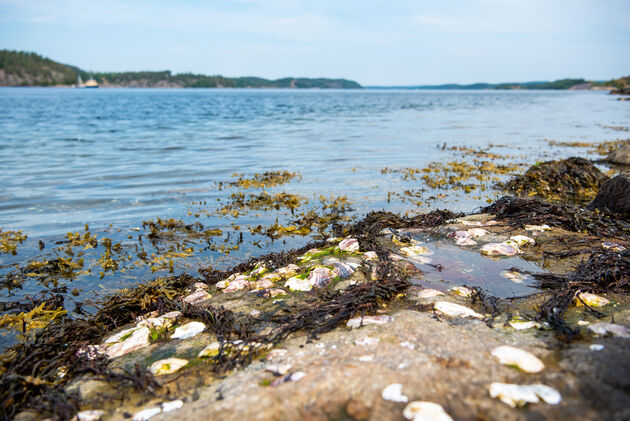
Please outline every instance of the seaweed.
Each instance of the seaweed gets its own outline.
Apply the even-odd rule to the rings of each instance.
[[[545,224],[565,229],[569,231],[586,233],[601,237],[612,237],[630,241],[630,224],[620,220],[610,213],[598,210],[594,211],[568,204],[554,204],[535,199],[516,198],[505,195],[489,206],[481,209],[482,213],[494,214],[498,220],[504,221],[511,226],[522,227],[527,224],[533,225],[538,224]]]
[[[576,157],[560,161],[550,161],[539,163],[529,168],[525,174],[517,176],[501,187],[513,194],[521,196],[538,196],[548,200],[563,201],[571,201],[577,203],[585,203],[593,199],[597,193],[602,183],[609,178],[588,160]]]

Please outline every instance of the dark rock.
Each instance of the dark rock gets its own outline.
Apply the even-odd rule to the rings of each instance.
[[[608,209],[608,210],[621,215],[627,219],[630,215],[630,174],[621,174],[603,183],[598,194],[588,207],[592,209]]]
[[[608,155],[607,160],[612,163],[624,165],[630,165],[630,143],[626,143]]]
[[[525,174],[514,177],[504,187],[509,193],[519,196],[536,196],[555,201],[568,201],[581,204],[592,200],[596,195],[602,183],[608,179],[591,161],[577,157],[573,157],[559,161],[550,161],[539,163],[529,168]]]

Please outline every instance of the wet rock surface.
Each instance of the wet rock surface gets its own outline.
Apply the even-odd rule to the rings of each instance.
[[[619,214],[627,220],[630,220],[630,174],[620,174],[603,183],[595,199],[589,204],[589,208],[596,209],[607,210]],[[630,150],[628,163],[630,164]]]
[[[339,228],[340,237],[312,244],[290,253],[264,256],[244,263],[227,272],[206,270],[203,278],[178,277],[149,284],[112,299],[95,318],[99,325],[70,324],[84,339],[70,342],[70,351],[42,347],[58,357],[48,368],[64,378],[30,401],[44,418],[49,411],[63,409],[68,418],[79,411],[102,411],[102,419],[322,419],[399,420],[413,401],[438,404],[418,406],[453,419],[525,420],[576,417],[583,419],[622,418],[628,413],[630,367],[626,353],[630,320],[630,251],[630,233],[624,225],[591,212],[519,199],[501,199],[477,214],[464,216],[441,211],[409,219],[386,213],[373,213],[355,225]],[[510,253],[484,254],[489,243],[511,248]],[[36,385],[39,379],[15,372],[22,384]],[[113,346],[126,352],[108,355]],[[592,395],[593,389],[610,391]],[[476,242],[463,244],[461,238]]]

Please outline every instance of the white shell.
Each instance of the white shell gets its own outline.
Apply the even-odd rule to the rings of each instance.
[[[401,342],[399,345],[403,347],[407,348],[411,350],[414,350],[416,345],[411,342],[405,341],[406,342]]]
[[[73,420],[80,421],[97,421],[101,420],[102,416],[104,415],[104,411],[100,410],[85,410],[77,413]]]
[[[630,338],[630,331],[624,326],[612,323],[598,322],[599,323],[594,323],[588,326],[588,329],[594,333],[603,336],[610,334],[614,336],[619,337]]]
[[[392,384],[383,389],[382,394],[382,398],[389,401],[396,402],[407,402],[408,398],[402,394],[402,384]]]
[[[589,347],[591,351],[600,351],[604,349],[605,348],[604,345],[598,344],[591,344]]]
[[[250,286],[250,283],[248,279],[245,275],[241,275],[232,281],[230,281],[229,285],[222,291],[225,293],[232,293],[243,289]]]
[[[359,245],[358,240],[349,237],[341,241],[338,245],[339,249],[343,251],[352,252],[353,252],[359,251]]]
[[[545,224],[541,225],[524,225],[524,229],[527,231],[536,231],[541,232],[552,229],[550,227],[550,226],[549,226]]]
[[[494,398],[498,398],[503,402],[512,407],[523,406],[528,403],[538,403],[540,399],[549,404],[558,404],[562,399],[560,394],[554,389],[548,386],[540,384],[527,385],[523,385],[500,383],[492,383],[489,388],[490,395]]]
[[[312,285],[309,281],[308,279],[301,279],[296,277],[292,277],[285,283],[285,287],[287,287],[293,291],[309,291],[312,289]]]
[[[522,235],[514,235],[516,236],[511,236],[508,241],[514,242],[517,246],[524,246],[530,244],[535,244],[535,240],[529,237]]]
[[[180,408],[184,405],[182,400],[172,400],[174,401],[170,401],[162,403],[162,408],[163,412],[169,412]]]
[[[485,236],[488,232],[487,230],[480,228],[475,228],[467,230],[467,232],[471,237],[475,238],[479,238]]]
[[[609,250],[614,251],[624,251],[626,248],[623,246],[613,242],[609,242],[607,241],[602,243],[602,247]]]
[[[183,301],[189,304],[194,305],[198,304],[211,298],[211,296],[208,292],[203,289],[197,289],[197,290],[184,298]]]
[[[453,421],[453,419],[446,413],[441,405],[432,402],[420,401],[415,401],[408,404],[403,411],[403,416],[407,419],[413,421]]]
[[[606,305],[611,302],[607,299],[598,295],[586,292],[580,292],[573,301],[578,306],[583,306],[585,302],[585,304],[590,307],[601,307]]]
[[[175,331],[171,337],[171,339],[186,339],[191,338],[204,331],[206,327],[202,322],[193,321],[179,327],[175,329]]]
[[[450,291],[455,294],[464,297],[470,297],[472,294],[472,290],[466,287],[462,286],[457,286],[452,288],[448,291]]]
[[[466,237],[464,238],[456,238],[456,244],[460,246],[471,246],[478,245],[476,244],[478,243],[470,238]]]
[[[418,298],[432,298],[437,296],[444,295],[444,293],[438,290],[434,289],[424,289],[418,293]]]
[[[488,243],[482,246],[480,250],[482,254],[492,256],[497,256],[501,255],[508,256],[513,256],[519,253],[518,249],[508,244],[504,243]]]
[[[293,365],[287,364],[270,364],[265,367],[265,371],[268,371],[277,375],[284,375],[288,373],[291,369]]]
[[[379,343],[381,339],[369,337],[364,337],[359,339],[355,340],[355,344],[358,346],[364,346],[375,345]]]
[[[527,279],[527,276],[518,272],[514,271],[511,271],[505,270],[501,272],[501,276],[514,282],[515,283],[522,284],[525,279]]]
[[[424,246],[412,245],[414,246],[402,247],[400,249],[400,253],[404,256],[411,258],[416,258],[422,256],[434,254],[431,250]]]
[[[482,315],[467,307],[457,304],[449,302],[444,301],[436,302],[434,307],[436,311],[445,315],[453,317],[469,317],[481,319],[484,317]]]
[[[285,267],[278,268],[278,269],[274,272],[282,276],[286,277],[291,276],[297,273],[300,269],[300,267],[294,264],[290,264]]]
[[[358,328],[362,326],[371,325],[369,324],[381,325],[389,323],[393,321],[393,317],[389,316],[358,316],[347,321],[346,326],[352,328]]]
[[[509,323],[510,326],[516,330],[523,330],[540,327],[540,324],[534,321],[524,320],[511,320]]]
[[[314,287],[318,288],[322,288],[329,284],[331,280],[336,276],[330,269],[322,267],[317,267],[312,270],[307,278],[308,283]]]
[[[373,355],[364,355],[358,358],[358,360],[362,362],[369,362],[373,360]]]
[[[544,369],[544,363],[534,355],[527,351],[511,346],[500,346],[492,350],[491,354],[498,359],[500,364],[512,366],[516,366],[523,371],[530,373],[538,373]]]
[[[150,331],[148,327],[135,328],[135,329],[131,335],[122,342],[115,343],[107,347],[105,351],[106,355],[110,358],[115,358],[143,348],[149,345],[150,343],[149,339]]]
[[[220,343],[218,342],[213,342],[205,347],[205,348],[198,353],[198,358],[205,358],[212,357],[218,354],[220,347]]]
[[[374,261],[378,260],[378,256],[376,252],[372,251],[368,251],[363,254],[363,257],[365,260]]]
[[[133,421],[145,421],[160,413],[162,411],[161,408],[157,407],[151,407],[153,408],[148,408],[138,412],[134,414]]]
[[[160,360],[153,363],[149,368],[150,372],[155,375],[162,375],[174,373],[187,365],[188,361],[184,359],[178,358],[169,358]]]

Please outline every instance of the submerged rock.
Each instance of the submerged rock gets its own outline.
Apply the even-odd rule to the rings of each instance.
[[[498,359],[500,364],[517,367],[523,371],[530,373],[538,373],[544,369],[544,363],[534,355],[527,351],[510,346],[501,346],[492,350],[491,354]]]
[[[512,407],[523,406],[529,403],[537,403],[541,400],[549,404],[555,405],[561,402],[562,398],[559,392],[548,386],[540,384],[524,385],[501,383],[497,383],[490,384],[489,391],[491,397],[500,399],[503,402]]]
[[[415,401],[408,404],[403,411],[403,416],[407,419],[413,421],[454,421],[445,411],[441,405],[432,402],[420,401]]]

